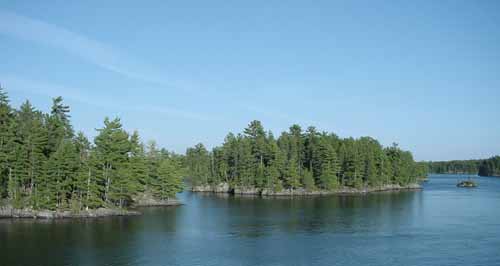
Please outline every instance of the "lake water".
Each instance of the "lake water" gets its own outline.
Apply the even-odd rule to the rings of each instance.
[[[459,188],[455,186],[460,176],[433,175],[422,191],[398,192],[353,196],[339,196],[271,199],[207,194],[182,193],[179,197],[186,205],[177,207],[143,209],[145,215],[134,217],[116,217],[97,219],[47,221],[41,220],[6,219],[0,220],[0,266],[21,265],[190,265],[234,266],[239,265],[422,265],[500,265],[500,178],[475,178],[480,187],[473,189]]]

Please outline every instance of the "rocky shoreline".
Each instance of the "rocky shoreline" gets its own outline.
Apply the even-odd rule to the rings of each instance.
[[[143,194],[141,195],[133,198],[133,207],[153,207],[158,206],[156,207],[165,206],[173,206],[182,205],[182,202],[174,198],[164,199],[165,200],[155,198],[149,194]]]
[[[217,185],[206,185],[192,186],[191,191],[196,192],[228,193],[238,195],[250,195],[273,196],[304,196],[323,195],[346,194],[363,194],[376,192],[406,190],[416,190],[422,188],[420,184],[416,183],[403,186],[399,185],[386,185],[374,187],[354,188],[348,187],[344,187],[334,190],[314,190],[312,191],[304,189],[286,189],[279,191],[275,191],[264,189],[260,189],[252,187],[247,188],[237,187],[231,187],[226,183],[222,183]]]
[[[0,206],[0,218],[31,218],[50,219],[73,218],[96,218],[114,216],[131,216],[142,215],[142,213],[136,210],[113,208],[102,208],[76,211],[64,210],[36,210],[29,208],[18,209],[10,205]],[[147,207],[174,206],[183,205],[180,201],[176,199],[159,200],[148,197],[142,197],[134,201],[133,208],[140,207]]]
[[[95,218],[111,216],[127,216],[140,215],[141,213],[137,211],[131,210],[120,209],[102,208],[74,212],[67,210],[36,210],[28,208],[18,209],[14,208],[9,205],[5,206],[0,206],[0,218],[39,218],[46,219],[69,218]]]

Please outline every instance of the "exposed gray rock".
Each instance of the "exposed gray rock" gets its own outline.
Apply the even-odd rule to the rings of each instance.
[[[253,187],[235,187],[233,192],[234,194],[247,195],[259,195],[261,192],[261,190],[257,188]]]
[[[295,189],[284,189],[279,191],[275,191],[268,189],[260,189],[252,187],[231,187],[226,183],[222,183],[217,185],[201,185],[192,187],[192,192],[203,192],[226,193],[231,193],[241,195],[251,195],[274,196],[301,196],[320,195],[343,194],[359,194],[375,192],[397,190],[420,189],[421,187],[419,183],[411,184],[403,186],[393,184],[374,187],[353,188],[349,187],[344,187],[333,190],[307,190],[303,188]]]
[[[136,211],[120,209],[99,208],[94,210],[84,210],[77,212],[65,211],[39,210],[35,210],[28,208],[20,209],[16,209],[9,205],[5,206],[0,206],[0,217],[5,218],[40,218],[44,219],[63,218],[93,218],[109,216],[123,216],[138,215],[142,214]]]
[[[232,190],[229,185],[229,184],[224,182],[216,185],[203,185],[193,186],[191,190],[194,192],[205,192],[224,193],[228,193],[232,192]]]
[[[154,197],[149,193],[144,193],[142,194],[137,196],[133,198],[134,206],[137,207],[158,206],[171,206],[182,205],[182,203],[178,200],[174,198],[164,199],[158,199]]]

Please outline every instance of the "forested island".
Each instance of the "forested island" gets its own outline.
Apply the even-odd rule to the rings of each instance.
[[[488,159],[470,160],[461,160],[445,161],[427,162],[430,173],[443,174],[476,174],[480,176],[500,176],[500,156],[494,156]]]
[[[54,98],[50,113],[44,113],[34,108],[29,101],[24,102],[18,110],[11,107],[6,91],[0,87],[0,204],[0,217],[92,217],[99,216],[137,214],[126,207],[142,205],[161,205],[176,204],[175,194],[182,190],[182,179],[184,172],[182,165],[182,156],[157,148],[155,142],[149,142],[147,147],[141,142],[138,132],[129,133],[124,130],[119,119],[105,119],[103,127],[97,130],[97,135],[92,142],[81,132],[75,133],[70,121],[69,107],[64,104],[61,97]]]
[[[336,134],[317,131],[315,127],[310,127],[305,131],[298,125],[292,125],[288,132],[284,132],[276,139],[271,131],[266,132],[260,121],[252,121],[242,134],[228,134],[222,146],[216,147],[209,152],[202,143],[187,150],[185,159],[193,191],[204,191],[243,194],[278,195],[297,195],[347,193],[360,193],[384,190],[412,188],[419,188],[419,180],[427,175],[426,164],[415,162],[411,153],[400,149],[396,143],[389,147],[384,147],[376,140],[370,137],[352,138],[339,138]]]

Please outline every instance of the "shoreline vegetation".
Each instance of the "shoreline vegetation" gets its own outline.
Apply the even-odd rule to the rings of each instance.
[[[176,193],[183,190],[182,178],[185,174],[183,163],[184,156],[157,147],[153,140],[144,145],[137,131],[130,133],[124,129],[119,118],[111,119],[105,117],[103,127],[96,129],[96,137],[91,141],[81,132],[75,133],[70,121],[69,107],[64,104],[61,97],[54,98],[49,112],[45,113],[37,109],[27,100],[17,109],[11,106],[6,92],[0,86],[0,217],[30,217],[51,218],[96,217],[140,214],[135,210],[128,210],[140,206],[159,206],[180,204],[175,198]]]
[[[229,133],[221,146],[215,147],[209,152],[202,143],[187,149],[185,160],[188,178],[192,191],[217,192],[240,194],[269,195],[298,195],[364,193],[385,190],[413,188],[419,188],[419,183],[426,179],[427,173],[426,163],[414,162],[411,152],[402,150],[395,143],[389,147],[384,147],[376,140],[370,137],[350,138],[341,138],[332,133],[317,131],[315,127],[309,127],[304,132],[299,125],[292,125],[287,132],[283,132],[277,139],[271,131],[265,131],[260,121],[254,120],[240,134]]]
[[[11,204],[1,205],[0,208],[0,218],[23,218],[46,219],[57,219],[80,218],[97,218],[113,216],[137,216],[143,214],[135,208],[149,207],[174,206],[183,205],[178,199],[168,199],[164,200],[151,200],[135,203],[131,209],[111,207],[101,207],[96,209],[80,210],[56,210],[25,208],[14,208]]]
[[[487,159],[465,160],[439,161],[432,161],[424,162],[428,165],[429,173],[440,174],[469,174],[481,176],[492,177],[500,177],[500,156],[494,156]]]

